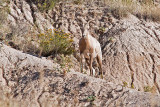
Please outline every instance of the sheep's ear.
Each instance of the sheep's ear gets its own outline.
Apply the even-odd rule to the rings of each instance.
[[[85,22],[84,24],[83,22],[83,28],[87,27],[86,26]]]
[[[91,23],[94,19],[90,20],[86,23],[86,28],[89,29],[90,25],[89,27],[90,21]]]
[[[89,29],[89,23],[86,23],[84,26],[85,29]]]
[[[86,23],[90,24],[89,23],[94,21],[94,19],[90,20]]]

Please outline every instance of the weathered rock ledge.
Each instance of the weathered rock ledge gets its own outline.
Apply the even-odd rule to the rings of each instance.
[[[88,76],[88,75],[77,72],[72,71],[66,74],[65,76],[58,71],[58,64],[52,63],[53,62],[44,58],[40,58],[20,52],[5,45],[0,44],[0,85],[1,93],[8,93],[10,99],[14,99],[16,101],[11,105],[16,107],[22,105],[32,107],[43,107],[62,106],[60,107],[67,106],[74,106],[78,107],[85,106],[89,107],[96,106],[110,106],[108,107],[116,106],[135,107],[139,106],[148,107],[156,107],[160,106],[160,96],[154,94],[141,92],[128,88],[123,87],[120,85],[111,83],[101,79]],[[0,104],[4,100],[1,95],[0,100]]]

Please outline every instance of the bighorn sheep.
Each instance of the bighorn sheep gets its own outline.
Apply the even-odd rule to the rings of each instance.
[[[93,76],[93,71],[92,64],[95,57],[97,61],[99,66],[99,76],[100,74],[102,79],[103,78],[102,65],[102,55],[100,43],[92,36],[91,35],[88,29],[89,29],[89,23],[93,20],[89,20],[91,21],[88,21],[88,23],[84,24],[82,30],[82,37],[79,41],[79,46],[81,61],[80,59],[81,66],[80,64],[81,68],[81,72],[83,72],[83,55],[85,59],[85,60],[89,67],[90,71],[90,75]]]

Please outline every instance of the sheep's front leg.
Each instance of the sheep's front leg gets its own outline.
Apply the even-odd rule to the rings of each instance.
[[[83,54],[81,52],[80,57],[81,57],[80,60],[80,65],[81,73],[83,73]]]
[[[90,75],[93,76],[92,66],[93,58],[93,54],[91,54],[90,57],[90,66],[89,64],[90,71]]]
[[[99,76],[100,74],[102,79],[103,79],[103,75],[102,66],[102,58],[99,54],[97,57],[97,61],[99,66]]]

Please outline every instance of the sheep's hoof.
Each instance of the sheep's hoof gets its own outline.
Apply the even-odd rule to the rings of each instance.
[[[95,76],[95,69],[92,69],[92,75]]]
[[[65,76],[67,72],[68,71],[63,71],[63,76]]]
[[[83,73],[83,69],[81,69],[81,73]]]
[[[103,75],[101,75],[101,79],[103,79]]]

